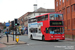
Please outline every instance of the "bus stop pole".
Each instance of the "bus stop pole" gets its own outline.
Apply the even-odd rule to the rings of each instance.
[[[8,32],[7,35],[7,44],[9,41]]]
[[[13,42],[14,40],[14,30],[13,32]]]

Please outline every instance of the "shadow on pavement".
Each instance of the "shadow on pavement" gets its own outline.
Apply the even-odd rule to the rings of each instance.
[[[65,40],[49,40],[47,41],[46,39],[46,41],[34,39],[32,40],[36,41],[47,42],[63,42]]]

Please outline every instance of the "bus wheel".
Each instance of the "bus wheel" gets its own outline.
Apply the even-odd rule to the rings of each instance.
[[[45,39],[45,37],[43,35],[42,38],[43,42]]]
[[[30,38],[32,41],[33,38],[31,34]]]

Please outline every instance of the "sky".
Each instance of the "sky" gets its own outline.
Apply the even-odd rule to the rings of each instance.
[[[46,9],[55,9],[55,4],[54,0],[0,0],[0,22],[3,22],[1,23],[11,21],[15,19],[15,18],[19,18],[20,17],[26,13],[29,12],[33,12],[34,10],[34,9],[33,5],[36,4],[37,4],[37,9],[41,7],[45,8]]]

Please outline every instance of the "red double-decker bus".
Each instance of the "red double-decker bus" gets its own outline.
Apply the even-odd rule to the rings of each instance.
[[[64,24],[63,20],[64,22],[63,18],[63,14],[61,13],[49,13],[41,15],[40,15],[33,18],[29,18],[28,21],[28,36],[30,39],[34,39],[45,40],[64,40],[65,39],[64,32]]]

